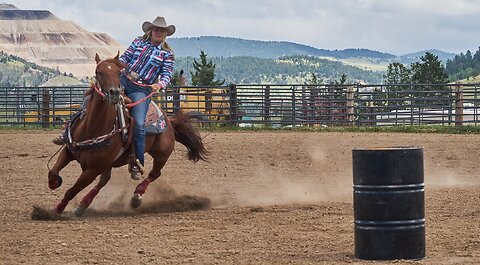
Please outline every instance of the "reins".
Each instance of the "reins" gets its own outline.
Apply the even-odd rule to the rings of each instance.
[[[153,96],[156,92],[157,91],[154,91],[150,93],[150,94],[143,98],[137,101],[132,103],[126,104],[126,107],[130,108],[135,106],[145,101],[149,98]]]
[[[130,108],[135,106],[145,101],[149,98],[153,96],[156,92],[157,91],[152,91],[150,94],[143,98],[135,102],[130,103],[125,106],[128,108]],[[135,81],[130,78],[126,73],[121,73],[123,74],[133,83],[138,86],[144,87],[152,89],[150,85],[142,84]]]
[[[156,93],[156,91],[152,91],[150,94],[135,102],[130,103],[125,105],[125,107],[130,108],[142,103],[151,97]],[[93,84],[94,91],[98,94],[103,98],[107,97],[106,96],[106,93],[102,91],[99,84],[98,85],[98,81],[94,81],[96,82]],[[141,84],[132,80],[127,76],[127,79],[128,77],[130,81],[139,86],[151,88],[150,85]]]

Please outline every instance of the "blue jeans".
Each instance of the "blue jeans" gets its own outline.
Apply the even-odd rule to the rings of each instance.
[[[132,108],[130,113],[134,120],[134,128],[133,141],[135,154],[137,159],[144,165],[145,139],[145,122],[149,104],[151,100],[150,98],[143,102],[133,107]],[[122,74],[120,79],[121,83],[125,90],[125,94],[134,102],[136,102],[142,99],[150,94],[150,89],[136,85],[133,83],[126,77]]]

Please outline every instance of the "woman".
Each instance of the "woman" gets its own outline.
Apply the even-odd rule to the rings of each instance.
[[[125,94],[134,102],[140,101],[149,95],[152,91],[158,91],[165,88],[170,82],[172,75],[175,60],[172,49],[166,42],[166,37],[175,33],[175,25],[168,25],[163,17],[158,17],[152,22],[144,21],[142,28],[144,35],[135,39],[120,58],[121,61],[127,65],[121,77],[121,83],[125,90]],[[135,121],[133,145],[135,150],[136,162],[130,164],[129,169],[133,179],[139,179],[143,173],[145,145],[145,123],[150,98],[131,108],[131,114]]]

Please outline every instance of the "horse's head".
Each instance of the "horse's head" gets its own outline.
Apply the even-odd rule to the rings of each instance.
[[[96,85],[101,91],[105,96],[108,101],[113,104],[119,103],[122,90],[120,83],[120,72],[125,66],[119,59],[119,52],[113,59],[101,60],[97,53],[95,58],[97,65],[95,72]]]

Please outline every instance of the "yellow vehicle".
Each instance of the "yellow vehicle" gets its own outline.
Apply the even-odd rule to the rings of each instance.
[[[71,115],[79,110],[81,104],[75,104],[63,107],[59,107],[35,111],[29,111],[24,114],[24,121],[27,123],[39,123],[37,122],[46,123],[61,123],[69,119]],[[47,113],[48,110],[48,115]]]
[[[225,90],[221,88],[208,88],[188,87],[185,76],[183,76],[183,69],[180,73],[180,88],[168,89],[163,95],[159,95],[160,98],[157,98],[157,102],[161,102],[160,107],[171,113],[175,112],[175,108],[179,108],[193,117],[203,123],[211,121],[217,121],[226,120],[229,115],[229,97]]]
[[[164,95],[159,95],[158,101],[161,108],[165,109],[168,113],[173,113],[178,107],[195,118],[202,122],[215,121],[219,121],[227,119],[229,112],[229,99],[224,89],[220,88],[206,88],[186,87],[176,88],[176,91],[171,90],[167,90]]]

